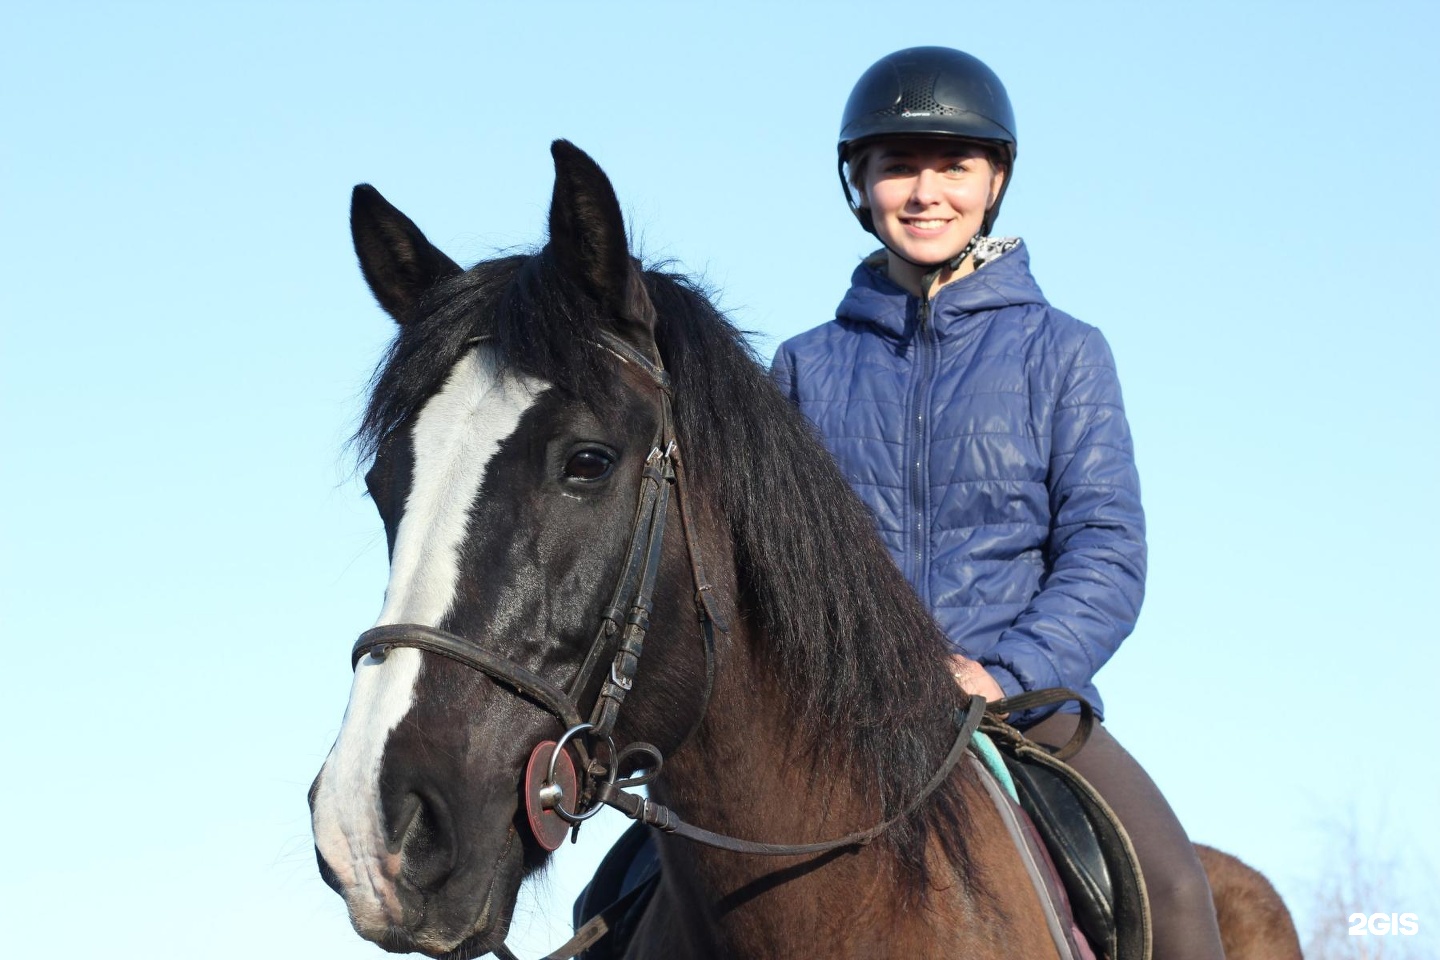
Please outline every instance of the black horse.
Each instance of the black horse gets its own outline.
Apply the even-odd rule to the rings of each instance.
[[[778,843],[819,841],[895,818],[874,842],[780,860],[729,853],[660,834],[663,879],[630,947],[632,957],[954,956],[1002,958],[1056,956],[1031,884],[971,766],[962,764],[910,812],[952,746],[962,696],[951,678],[945,641],[878,541],[869,517],[805,422],[772,385],[741,336],[684,277],[642,269],[631,259],[618,204],[606,176],[583,152],[560,140],[547,247],[462,270],[368,185],[355,189],[351,226],[365,278],[400,332],[377,372],[358,438],[374,464],[365,480],[386,528],[392,567],[379,629],[362,636],[345,724],[310,793],[321,874],[346,900],[356,931],[390,950],[470,958],[502,944],[521,880],[545,862],[527,763],[597,698],[624,705],[611,719],[617,743],[649,742],[666,759],[650,795],[688,820],[725,834]],[[656,542],[644,653],[615,605],[616,583],[630,581],[654,513],[676,534]],[[584,772],[618,764],[590,730],[565,748]],[[572,786],[560,809],[581,803]]]

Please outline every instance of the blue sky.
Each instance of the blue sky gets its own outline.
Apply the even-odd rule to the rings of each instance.
[[[1344,936],[1345,920],[1315,906],[1340,878],[1346,836],[1383,877],[1345,911],[1419,912],[1421,952],[1440,953],[1440,769],[1430,711],[1440,659],[1435,618],[1437,333],[1427,282],[1440,244],[1436,179],[1439,15],[1434,4],[1090,4],[920,5],[902,17],[886,4],[10,4],[0,15],[0,497],[0,623],[8,656],[0,681],[0,821],[10,825],[0,904],[9,955],[27,957],[82,946],[115,957],[372,956],[314,870],[303,794],[334,738],[348,692],[348,645],[380,609],[384,539],[343,449],[368,375],[391,330],[355,269],[346,222],[350,186],[371,181],[462,263],[540,242],[550,187],[549,140],[569,137],[610,172],[642,251],[705,277],[760,350],[828,318],[868,240],[848,218],[833,171],[834,134],[849,85],[876,58],[902,46],[941,42],[979,55],[1005,79],[1017,112],[1021,152],[999,231],[1026,237],[1037,276],[1053,303],[1104,329],[1121,367],[1152,531],[1149,598],[1137,632],[1100,676],[1112,730],[1153,773],[1195,838],[1231,851],[1269,874],[1305,928]],[[608,828],[599,824],[527,904],[516,931],[527,953],[551,946],[546,897],[567,903]]]

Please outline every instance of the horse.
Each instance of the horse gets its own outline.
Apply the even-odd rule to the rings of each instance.
[[[399,332],[376,370],[356,439],[387,540],[391,569],[378,624],[356,643],[351,695],[340,732],[309,793],[317,858],[323,879],[344,898],[356,932],[386,949],[458,959],[501,953],[521,880],[543,867],[555,842],[536,821],[535,787],[552,791],[538,820],[560,813],[562,833],[625,767],[644,769],[650,792],[635,814],[653,824],[673,817],[758,844],[814,844],[823,850],[760,858],[656,831],[662,877],[624,955],[633,958],[916,957],[1041,958],[1058,956],[1037,896],[974,764],[953,762],[957,715],[968,703],[949,672],[947,642],[878,539],[870,517],[808,424],[771,382],[743,336],[686,276],[642,267],[632,256],[617,198],[605,173],[578,147],[556,140],[548,242],[538,253],[499,257],[463,270],[370,185],[355,187],[350,221],[361,272]],[[553,770],[576,766],[578,782]]]

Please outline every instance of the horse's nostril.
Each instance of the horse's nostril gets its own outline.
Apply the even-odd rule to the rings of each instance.
[[[411,830],[424,805],[423,799],[417,793],[407,793],[401,801],[395,814],[390,820],[386,838],[388,850],[392,853],[400,853],[405,845],[409,831]]]
[[[402,876],[415,889],[428,892],[438,889],[453,871],[455,854],[451,825],[442,805],[431,801],[416,792],[405,795],[393,820],[388,842],[391,851],[402,855]]]

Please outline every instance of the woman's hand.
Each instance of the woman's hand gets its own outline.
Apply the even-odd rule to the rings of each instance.
[[[951,671],[957,683],[966,693],[982,696],[989,704],[1005,698],[1005,694],[998,684],[979,663],[956,653],[951,659]]]

